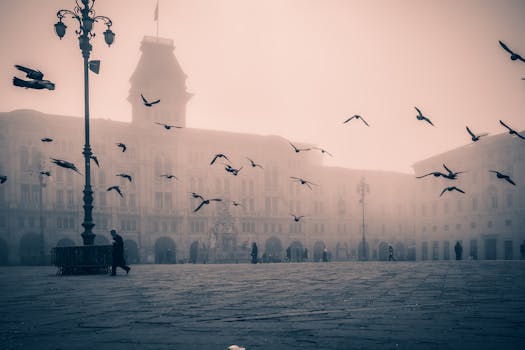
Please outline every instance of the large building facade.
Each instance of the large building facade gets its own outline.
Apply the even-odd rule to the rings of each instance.
[[[522,184],[511,189],[480,172],[478,180],[468,178],[482,168],[495,166],[519,178],[524,178],[523,151],[509,135],[490,137],[480,143],[479,153],[471,154],[472,145],[414,164],[417,174],[439,166],[444,161],[452,167],[465,167],[457,186],[478,182],[478,190],[466,189],[469,195],[477,193],[479,211],[468,210],[467,198],[448,194],[439,199],[442,184],[428,178],[417,180],[410,175],[391,172],[359,170],[323,166],[323,154],[316,149],[295,153],[288,140],[278,136],[249,134],[186,128],[186,106],[192,95],[186,88],[186,77],[173,52],[172,40],[145,37],[141,46],[142,56],[130,80],[131,85],[128,99],[132,106],[132,121],[128,123],[97,119],[91,121],[91,146],[100,163],[91,167],[94,199],[95,244],[109,244],[109,229],[116,228],[124,237],[128,261],[132,263],[212,263],[249,261],[252,242],[257,242],[260,257],[264,262],[297,261],[320,261],[325,250],[332,261],[361,259],[387,260],[389,244],[398,260],[449,259],[451,242],[459,240],[470,248],[477,240],[477,258],[491,258],[495,248],[495,258],[518,258],[518,246],[524,235],[524,189]],[[82,196],[84,176],[51,164],[50,157],[68,160],[78,165],[83,164],[83,118],[49,115],[27,109],[0,113],[0,174],[9,178],[0,187],[0,264],[31,264],[39,262],[55,246],[80,245],[83,219]],[[209,165],[216,153],[226,154],[233,168],[242,168],[237,175],[225,171],[225,159]],[[194,213],[200,201],[191,197],[191,191],[208,198],[221,198],[222,202],[213,202]],[[143,106],[140,93],[149,98],[160,98],[162,102],[150,108]],[[482,207],[491,195],[497,198],[497,208]],[[293,181],[292,176],[315,182],[310,188]],[[154,122],[173,124],[184,128],[168,130]],[[119,184],[123,197],[107,188]],[[121,173],[132,174],[133,182],[115,175]],[[264,167],[251,167],[248,157]],[[117,147],[117,143],[127,144],[126,153]],[[54,142],[42,143],[42,137],[52,137]],[[50,177],[39,175],[42,170],[52,172]],[[296,222],[291,214],[305,216]],[[177,179],[160,177],[172,173]],[[300,147],[312,147],[307,145],[292,142]]]

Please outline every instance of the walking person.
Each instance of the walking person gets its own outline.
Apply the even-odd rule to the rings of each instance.
[[[252,244],[251,259],[251,263],[253,264],[257,264],[258,258],[258,248],[256,242],[253,242]]]
[[[124,244],[123,240],[121,236],[117,234],[116,230],[112,229],[110,232],[112,237],[114,241],[112,251],[112,267],[111,276],[116,276],[116,267],[120,267],[126,271],[126,274],[128,274],[131,268],[126,265],[124,257]]]
[[[388,260],[391,261],[395,261],[396,259],[394,257],[394,251],[392,246],[390,244],[388,248],[389,254]]]
[[[463,249],[461,243],[458,241],[457,241],[454,247],[456,258],[456,260],[462,260],[462,255]]]

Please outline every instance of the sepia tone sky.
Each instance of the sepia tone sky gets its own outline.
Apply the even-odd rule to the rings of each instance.
[[[498,44],[500,39],[525,58],[525,0],[196,0],[160,0],[159,36],[174,39],[175,54],[188,77],[188,90],[195,95],[188,104],[186,124],[190,127],[263,134],[276,134],[292,140],[317,144],[335,155],[325,164],[356,168],[392,170],[410,173],[414,162],[471,142],[464,128],[467,124],[476,132],[500,133],[505,131],[498,123],[499,118],[518,130],[525,130],[525,71],[525,63],[511,60]],[[66,38],[58,40],[53,29],[57,9],[74,7],[74,0],[1,0],[0,6],[0,110],[33,109],[48,113],[83,116],[83,79],[82,58],[74,32],[77,24],[68,18]],[[127,99],[130,77],[138,61],[140,42],[144,35],[155,35],[154,0],[97,0],[95,6],[96,14],[111,17],[116,38],[111,48],[104,44],[102,24],[95,25],[92,58],[102,60],[100,76],[91,75],[91,117],[130,121],[131,109]],[[56,91],[25,90],[13,87],[11,81],[16,72],[14,63],[41,69],[47,78],[56,83]],[[370,123],[370,129],[355,121],[343,126],[342,121],[354,114],[360,114]],[[417,105],[437,126],[432,127],[415,119]]]

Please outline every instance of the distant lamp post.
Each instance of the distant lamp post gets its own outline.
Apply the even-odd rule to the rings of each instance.
[[[369,186],[366,182],[364,177],[362,177],[360,182],[357,186],[357,192],[360,196],[360,198],[359,202],[362,206],[362,250],[360,258],[360,260],[368,260],[366,244],[365,231],[365,194],[370,192]]]
[[[68,15],[77,20],[79,24],[79,29],[74,32],[77,34],[84,62],[84,93],[85,125],[85,143],[83,151],[85,162],[85,186],[83,191],[84,213],[84,220],[82,224],[84,231],[82,235],[84,245],[93,245],[95,236],[92,231],[95,225],[92,218],[93,202],[93,193],[90,181],[90,158],[92,154],[90,143],[89,110],[89,81],[88,72],[89,68],[98,71],[99,63],[89,65],[89,58],[92,47],[90,40],[95,37],[95,33],[91,32],[95,23],[101,21],[108,27],[104,34],[105,41],[109,46],[114,42],[115,35],[111,30],[112,22],[108,17],[102,16],[96,16],[93,7],[96,0],[75,0],[76,5],[73,11],[62,9],[57,12],[58,22],[54,25],[57,36],[61,39],[65,36],[67,26],[61,21]]]

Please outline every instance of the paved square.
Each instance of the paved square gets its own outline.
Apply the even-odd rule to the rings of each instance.
[[[56,276],[53,267],[0,267],[0,308],[1,312],[0,349],[127,349],[223,349],[232,344],[244,345],[248,350],[268,349],[525,349],[525,261],[431,261],[427,262],[375,262],[208,265],[134,265],[129,276],[119,270],[120,276]]]

